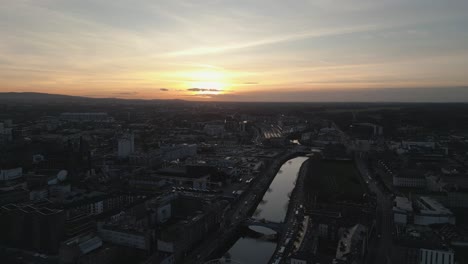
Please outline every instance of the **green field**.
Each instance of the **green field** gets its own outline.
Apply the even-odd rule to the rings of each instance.
[[[311,160],[306,181],[306,196],[313,202],[315,195],[317,198],[317,202],[332,202],[341,201],[360,202],[362,201],[365,190],[360,181],[359,175],[352,161],[340,161],[320,160]]]

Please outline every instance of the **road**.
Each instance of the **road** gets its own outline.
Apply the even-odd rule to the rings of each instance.
[[[376,194],[376,200],[377,204],[376,213],[376,234],[377,244],[370,243],[368,261],[368,263],[382,263],[391,264],[393,245],[392,237],[393,235],[393,212],[392,214],[393,202],[392,195],[386,192],[378,185],[374,175],[370,172],[366,161],[366,157],[364,153],[357,153],[355,156],[356,165],[361,175],[368,185],[371,191]]]

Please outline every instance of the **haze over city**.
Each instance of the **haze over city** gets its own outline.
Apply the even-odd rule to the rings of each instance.
[[[468,15],[468,2],[461,0],[435,1],[431,0],[337,1],[314,0],[288,1],[276,0],[260,1],[127,1],[117,0],[87,1],[29,1],[4,1],[0,10],[0,92],[33,92],[98,97],[235,101],[405,101],[468,102]]]

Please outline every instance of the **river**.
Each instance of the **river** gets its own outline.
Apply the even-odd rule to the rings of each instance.
[[[257,219],[264,219],[276,222],[282,222],[286,215],[289,199],[289,195],[293,190],[297,176],[300,170],[302,163],[308,159],[307,157],[297,157],[284,163],[277,173],[268,190],[265,194],[262,201],[257,207],[253,217]],[[276,244],[272,242],[246,237],[241,237],[236,242],[228,251],[227,256],[228,254],[235,264],[237,262],[244,264],[256,264],[267,263],[274,252]],[[266,234],[271,234],[275,231],[261,227],[252,227],[253,230]]]

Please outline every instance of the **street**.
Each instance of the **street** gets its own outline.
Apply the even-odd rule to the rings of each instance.
[[[355,154],[356,165],[363,179],[368,185],[371,192],[375,193],[377,205],[376,210],[376,233],[373,239],[377,239],[376,243],[370,243],[368,258],[368,263],[384,263],[388,264],[392,263],[391,259],[393,247],[392,237],[393,229],[393,215],[392,211],[393,203],[391,194],[385,193],[378,185],[374,175],[368,169],[364,154],[360,153]]]

